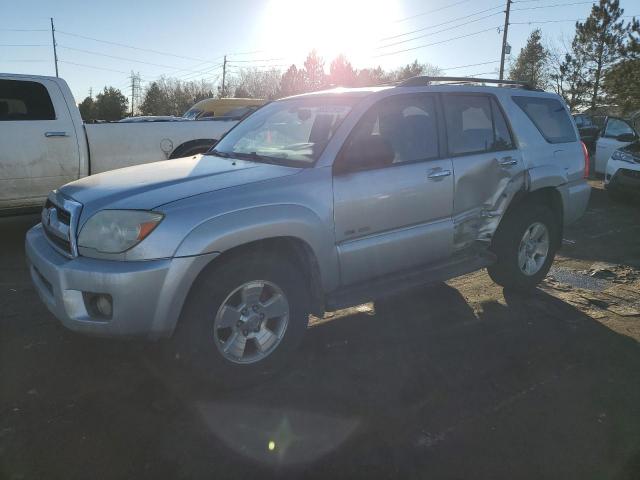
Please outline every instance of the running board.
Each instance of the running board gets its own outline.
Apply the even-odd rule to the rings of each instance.
[[[496,262],[496,256],[487,250],[479,252],[475,250],[473,254],[457,255],[444,262],[436,263],[416,269],[395,273],[366,282],[344,287],[327,295],[325,305],[326,311],[333,311],[368,302],[398,293],[411,288],[423,285],[445,281],[486,267]]]

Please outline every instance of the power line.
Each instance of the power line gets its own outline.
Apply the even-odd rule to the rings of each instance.
[[[78,48],[59,45],[59,48],[74,51],[110,58],[148,65],[180,71],[181,69],[182,71],[199,72],[197,71],[184,68],[180,69],[179,67],[149,62],[129,58],[106,54],[98,52],[82,49]]]
[[[480,14],[488,12],[500,8],[504,8],[505,4],[501,3],[500,5],[496,6],[486,9],[482,10],[466,15],[452,19],[448,21],[424,27],[418,29],[403,33],[381,38],[380,41],[389,40],[404,36],[409,35],[433,28],[445,25],[474,16]]]
[[[517,8],[511,9],[514,11],[532,10],[537,9],[552,8],[568,6],[588,4],[592,4],[593,6],[593,1],[581,1],[583,2],[578,2],[566,3],[546,5],[530,7]]]
[[[0,44],[0,47],[48,47],[51,45],[41,44]]]
[[[466,22],[465,23],[447,27],[447,28],[424,34],[408,39],[402,40],[384,45],[375,48],[377,49],[381,49],[413,41],[418,39],[427,37],[441,33],[446,32],[450,30],[462,27],[466,27],[468,24],[483,20],[497,15],[501,15],[503,12],[498,12],[488,15]]]
[[[6,62],[25,63],[35,63],[48,62],[48,60],[30,59],[4,59],[0,61],[2,62]]]
[[[284,58],[280,57],[282,58],[261,59],[245,60],[229,60],[226,62],[231,63],[255,63],[264,62],[277,61],[284,60]]]
[[[440,68],[440,70],[447,71],[460,69],[475,66],[479,66],[492,64],[500,62],[500,60],[496,60],[492,61],[484,62],[471,64],[456,66],[452,67]]]
[[[453,7],[459,5],[463,3],[466,3],[471,0],[462,0],[439,8],[424,12],[407,17],[394,21],[394,23],[398,23],[415,18],[433,13]]]
[[[59,63],[62,63],[71,65],[100,70],[115,72],[116,73],[129,74],[129,72],[122,71],[108,68],[85,64],[73,62],[62,60],[58,60]]]
[[[222,57],[217,57],[212,60],[207,60],[195,57],[175,54],[141,47],[137,47],[132,45],[116,42],[96,38],[64,31],[57,30],[58,33],[69,36],[90,40],[97,42],[131,49],[135,50],[148,52],[166,56],[198,61],[206,63],[212,63]]]
[[[50,30],[46,29],[25,29],[5,28],[0,28],[0,31],[19,32],[47,32]]]
[[[441,41],[431,43],[405,49],[392,52],[384,53],[372,56],[375,58],[393,55],[406,52],[428,47],[449,42],[455,40],[468,37],[477,35],[486,32],[498,29],[501,26],[496,26],[467,34],[449,38]]]
[[[567,19],[547,20],[537,21],[515,22],[510,22],[511,25],[521,25],[542,24],[553,23],[570,22],[585,21],[589,18],[578,18],[576,19]],[[635,15],[622,16],[619,18],[632,18],[640,16],[640,13]]]

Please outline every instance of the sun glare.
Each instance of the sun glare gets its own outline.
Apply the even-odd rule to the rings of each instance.
[[[381,37],[386,34],[390,19],[398,18],[400,14],[398,2],[379,0],[271,0],[264,13],[260,48],[265,50],[275,57],[282,57],[284,62],[300,64],[313,47],[328,62],[341,52],[354,64],[368,63],[373,53],[373,48]]]

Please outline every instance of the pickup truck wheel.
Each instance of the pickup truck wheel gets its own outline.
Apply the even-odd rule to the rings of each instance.
[[[239,386],[253,383],[257,377],[274,372],[285,364],[299,344],[307,327],[309,296],[304,286],[306,282],[301,270],[282,257],[265,252],[251,253],[234,256],[204,272],[191,293],[174,337],[174,357],[197,374],[202,374],[222,386]]]
[[[557,218],[549,208],[543,206],[527,203],[508,214],[496,233],[491,249],[497,256],[497,262],[488,268],[488,272],[493,281],[504,287],[519,290],[528,290],[533,288],[541,282],[547,274],[553,261],[560,242],[560,226]]]

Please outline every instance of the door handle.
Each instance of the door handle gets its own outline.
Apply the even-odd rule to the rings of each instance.
[[[451,170],[437,170],[428,174],[428,178],[431,179],[436,180],[445,177],[449,176],[452,174]]]
[[[518,163],[517,160],[512,157],[505,157],[500,160],[500,165],[505,167],[512,166],[516,165]]]
[[[53,137],[68,137],[68,136],[67,132],[59,131],[48,131],[50,132],[45,132],[44,136],[48,138]]]

